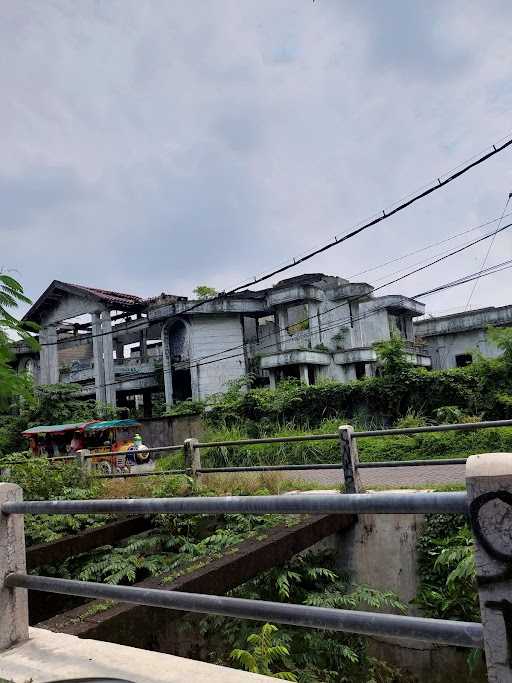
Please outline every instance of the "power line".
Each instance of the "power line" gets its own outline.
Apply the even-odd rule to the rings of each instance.
[[[512,195],[510,192],[505,204],[500,221],[499,221],[495,232],[493,238],[489,244],[488,248],[481,265],[481,270],[483,270],[493,246],[495,242],[496,235],[499,231],[500,226]],[[475,282],[472,288],[468,298],[466,306],[466,310],[468,310],[470,306],[471,302],[473,296],[479,281],[479,278],[476,278]]]
[[[430,290],[415,295],[415,297],[422,297],[461,285],[466,284],[481,277],[486,277],[508,269],[512,267],[512,259],[507,260],[483,270],[477,271],[477,272],[463,277]]]
[[[409,257],[428,250],[428,249],[445,244],[455,239],[488,226],[501,220],[501,217],[497,217],[481,224],[461,232],[454,234],[451,236],[442,240],[429,244],[421,248],[366,269],[350,275],[347,277],[350,279],[369,273],[384,267],[403,260]],[[512,212],[511,212],[502,217],[505,218],[512,215]]]
[[[169,316],[168,320],[184,315],[204,305],[234,294],[242,290],[271,278],[307,261],[315,256],[328,250],[348,240],[375,225],[387,219],[452,182],[480,164],[512,145],[512,139],[508,139],[498,146],[492,144],[492,150],[478,157],[441,181],[441,175],[435,184],[409,198],[387,211],[383,209],[382,214],[370,220],[339,238],[335,236],[335,239],[303,256],[288,263],[270,272],[238,286],[228,291],[221,292],[215,296],[196,303],[178,313],[174,313]],[[112,333],[108,331],[86,337],[93,338],[107,335]],[[49,346],[59,344],[61,340],[44,343],[40,346]]]
[[[409,272],[380,285],[372,290],[373,293],[402,280],[412,275],[422,271],[442,261],[494,236],[500,232],[502,232],[512,226],[512,222],[502,227],[497,231],[483,236],[468,243],[437,258],[432,261]],[[349,303],[354,303],[366,298],[366,294],[348,298],[341,303],[318,314],[319,316],[323,316]],[[186,363],[196,365],[195,360],[201,361],[210,357],[241,348],[248,345],[244,343],[233,347],[195,359],[190,360]],[[308,322],[318,317],[314,315],[305,318],[293,324],[297,325]],[[286,330],[289,325],[274,331],[271,335],[266,335],[269,337]]]
[[[442,256],[428,263],[377,287],[372,292],[378,291],[410,276],[426,269],[483,241],[492,237],[498,233],[494,232],[477,239]],[[175,364],[174,369],[185,369],[191,366],[198,367],[224,361],[230,359],[244,356],[244,351],[212,360],[207,360],[208,358],[239,349],[244,349],[250,344],[243,342],[242,344],[196,359],[192,359]],[[343,322],[354,322],[386,308],[385,306],[365,313],[359,319],[351,317],[330,322],[322,331],[326,331]],[[318,314],[321,316],[347,305],[364,299],[367,295],[360,295],[348,298],[341,303]],[[97,385],[101,388],[123,383],[130,380],[126,378],[105,384]],[[272,337],[288,328],[284,327],[275,330],[264,338]],[[307,322],[318,316],[314,315],[293,323],[297,325]],[[259,346],[259,350],[278,346],[276,341],[264,346]],[[153,377],[154,373],[152,372],[145,375],[138,375],[136,379],[141,379]],[[511,227],[511,223],[499,228],[499,233]],[[172,372],[173,367],[162,372]]]
[[[233,293],[241,289],[246,288],[270,278],[287,270],[301,264],[317,255],[326,251],[359,234],[365,230],[387,219],[423,198],[438,190],[466,173],[512,144],[512,139],[511,138],[497,148],[494,144],[492,150],[468,164],[458,171],[449,176],[442,181],[439,177],[436,184],[410,198],[387,212],[384,209],[381,215],[369,221],[339,238],[336,237],[334,240],[320,247],[306,255],[292,262],[254,280],[243,284],[228,292],[228,294]]]

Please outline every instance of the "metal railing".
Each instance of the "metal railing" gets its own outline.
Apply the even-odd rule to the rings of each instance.
[[[280,444],[334,440],[340,440],[340,433],[324,433],[303,435],[203,442],[192,438],[185,440],[184,444],[149,448],[143,452],[153,454],[153,459],[157,459],[167,453],[185,451],[185,468],[136,472],[128,472],[95,475],[101,479],[149,476],[176,475],[190,474],[195,477],[202,474],[235,473],[330,470],[344,470],[346,475],[347,458],[341,457],[339,463],[316,463],[207,467],[201,465],[200,449],[225,447],[230,448],[257,445]],[[361,469],[396,467],[409,467],[459,465],[465,464],[467,458],[441,458],[408,460],[370,461],[359,462],[356,439],[395,436],[408,436],[420,434],[454,431],[472,431],[491,428],[512,427],[512,419],[469,423],[448,424],[420,427],[383,429],[379,430],[355,431],[349,426],[350,434],[347,438],[352,455],[354,476]],[[83,462],[100,456],[123,455],[116,451],[108,451],[101,453],[84,451],[76,455],[65,455],[48,458],[52,462],[79,459]],[[10,463],[5,466],[23,464],[22,460],[18,463]]]
[[[512,531],[512,513],[509,507],[512,500],[512,454],[471,455],[466,465],[466,492],[434,493],[361,493],[326,495],[241,496],[39,501],[23,501],[21,489],[14,484],[0,483],[0,556],[2,560],[0,580],[0,649],[28,638],[28,618],[26,606],[18,591],[25,589],[95,598],[105,598],[133,604],[272,622],[305,627],[357,633],[368,636],[390,636],[470,648],[485,646],[487,666],[493,681],[510,681],[512,676],[508,631],[508,608],[512,586],[509,568]],[[234,513],[249,514],[420,514],[443,513],[468,515],[474,532],[477,579],[483,623],[441,620],[368,612],[187,593],[130,586],[113,586],[95,583],[26,574],[22,514],[89,514],[113,513],[218,514]],[[343,426],[339,429],[344,458],[350,457],[351,428]],[[190,453],[195,451],[190,442],[185,446]]]
[[[408,436],[418,434],[458,431],[469,431],[512,426],[512,420],[498,420],[469,423],[448,424],[420,427],[359,431],[355,431],[348,425],[340,429],[338,433],[317,434],[203,442],[196,439],[187,439],[183,446],[167,447],[171,451],[185,450],[185,469],[153,471],[152,475],[173,474],[189,474],[194,477],[202,474],[275,472],[294,471],[335,470],[344,471],[345,485],[349,484],[349,492],[359,491],[358,472],[362,469],[394,467],[416,467],[438,465],[464,465],[467,458],[446,458],[359,462],[356,439],[392,436]],[[203,467],[201,462],[200,448],[239,447],[257,445],[333,440],[340,440],[341,455],[339,463],[316,463],[209,467]],[[149,476],[148,472],[135,472],[127,474],[102,475],[102,478]],[[165,451],[165,446],[158,450]]]
[[[483,643],[483,631],[481,623],[456,622],[329,608],[322,608],[216,596],[199,595],[155,589],[108,585],[42,576],[31,576],[22,571],[13,571],[6,576],[4,584],[8,589],[22,588],[94,598],[106,598],[142,605],[229,616],[340,631],[347,631],[368,635],[390,635],[465,647],[481,647]],[[281,514],[370,513],[394,514],[399,513],[465,513],[467,509],[467,495],[463,493],[449,493],[322,495],[197,497],[186,498],[49,501],[6,501],[1,504],[1,514],[9,516],[32,514],[92,514],[109,512],[136,513],[210,514],[231,513]]]

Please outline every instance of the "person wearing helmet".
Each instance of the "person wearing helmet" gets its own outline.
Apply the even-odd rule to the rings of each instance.
[[[142,442],[142,438],[140,434],[135,434],[133,438],[133,445],[128,449],[127,454],[127,461],[128,459],[135,464],[145,464],[149,461],[150,455],[146,446]]]

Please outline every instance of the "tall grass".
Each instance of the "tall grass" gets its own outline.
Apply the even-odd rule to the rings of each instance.
[[[397,436],[361,438],[357,440],[360,461],[381,461],[467,457],[472,454],[490,452],[512,452],[512,427],[491,429],[420,434],[408,436]],[[206,448],[201,451],[202,465],[209,467],[297,464],[330,463],[340,463],[340,452],[338,440],[289,443],[265,444],[256,445]],[[294,425],[283,426],[266,432],[263,436],[283,437],[329,433],[336,433],[339,426],[344,421],[330,419],[322,422],[317,429],[302,428]],[[204,441],[240,440],[255,437],[241,427],[226,428],[209,430]],[[357,430],[367,429],[366,426],[355,425]]]

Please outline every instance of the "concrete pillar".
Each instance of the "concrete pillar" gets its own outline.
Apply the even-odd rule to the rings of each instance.
[[[0,651],[8,648],[14,644],[28,639],[28,608],[27,591],[23,589],[10,589],[4,586],[5,577],[12,572],[26,573],[24,526],[22,515],[5,515],[0,512]],[[18,485],[7,483],[0,483],[0,506],[6,502],[22,500],[22,490]]]
[[[105,385],[105,391],[106,403],[116,406],[116,390],[114,369],[113,350],[112,325],[110,311],[106,310],[101,313],[101,325],[103,333],[103,354]]]
[[[269,370],[269,385],[271,389],[275,389],[276,387],[276,374],[274,370]]]
[[[163,369],[164,381],[165,401],[168,406],[173,406],[172,368],[170,351],[168,327],[165,324],[162,329],[161,337],[162,341],[162,349]]]
[[[124,345],[122,341],[117,340],[115,341],[116,359],[118,361],[122,361],[124,358]]]
[[[466,485],[468,497],[469,515],[475,539],[475,554],[476,572],[483,629],[488,681],[492,683],[512,683],[512,575],[510,569],[512,561],[512,453],[494,453],[469,456],[466,465]]]
[[[47,336],[46,340],[48,344],[47,349],[48,375],[50,385],[59,383],[59,379],[58,346],[57,342],[58,340],[57,329],[55,325],[49,325],[47,328]]]
[[[94,375],[95,381],[96,401],[106,403],[105,378],[103,356],[103,341],[100,315],[97,311],[91,314],[93,342]]]
[[[49,347],[47,345],[48,341],[47,328],[42,326],[39,333],[40,351],[40,362],[39,383],[43,385],[50,383],[49,378],[49,358],[48,351]]]
[[[319,312],[319,304],[316,302],[309,302],[307,309],[307,316],[309,319],[310,343],[311,349],[318,345],[322,343],[322,339]]]
[[[148,330],[144,329],[140,331],[139,339],[140,353],[140,357],[141,359],[145,359],[147,355],[147,336]]]
[[[287,330],[288,322],[288,310],[285,308],[280,308],[277,313],[278,323],[278,333],[280,345],[281,350],[286,350],[287,344],[290,338],[290,336]]]
[[[309,380],[308,367],[306,364],[302,364],[299,366],[300,370],[300,378],[301,382],[307,385],[309,385]]]

